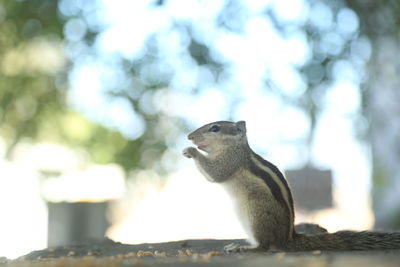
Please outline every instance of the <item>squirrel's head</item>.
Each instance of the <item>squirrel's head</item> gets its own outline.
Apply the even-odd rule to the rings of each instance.
[[[247,144],[246,130],[246,126],[245,121],[232,122],[226,121],[219,121],[207,124],[199,128],[188,135],[188,139],[192,141],[200,149],[208,153],[214,153],[220,151],[222,151],[228,147]]]

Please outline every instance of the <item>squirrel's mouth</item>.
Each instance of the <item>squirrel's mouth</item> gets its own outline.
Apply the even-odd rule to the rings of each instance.
[[[192,140],[192,143],[197,146],[198,149],[206,152],[207,146],[203,144],[197,140]]]
[[[206,151],[206,146],[204,145],[198,145],[197,148],[203,151]]]

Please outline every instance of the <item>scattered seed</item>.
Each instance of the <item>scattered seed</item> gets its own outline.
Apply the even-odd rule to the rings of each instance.
[[[275,254],[275,256],[276,258],[281,260],[282,259],[286,256],[286,253],[282,252],[279,252]]]
[[[313,253],[311,254],[316,255],[320,255],[322,253],[321,250],[315,250],[311,252]]]
[[[67,256],[72,257],[70,256],[74,256],[77,254],[73,251],[69,251],[67,254]]]
[[[157,249],[154,253],[155,256],[158,257],[167,257],[167,253],[165,252],[159,252]]]
[[[137,256],[139,257],[150,256],[154,256],[153,252],[149,251],[146,251],[140,250],[137,252]]]
[[[218,254],[218,252],[216,251],[210,251],[209,250],[208,255],[212,257],[213,256],[217,256]]]

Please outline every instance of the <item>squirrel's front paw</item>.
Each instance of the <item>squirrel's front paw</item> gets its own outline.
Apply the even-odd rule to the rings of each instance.
[[[198,153],[197,149],[193,147],[188,147],[183,150],[183,155],[188,158],[194,158],[196,154],[197,153]]]

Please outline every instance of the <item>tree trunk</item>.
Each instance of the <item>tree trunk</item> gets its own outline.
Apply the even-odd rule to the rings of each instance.
[[[360,20],[361,34],[369,37],[371,43],[372,51],[368,67],[368,77],[364,87],[364,105],[365,113],[370,124],[368,137],[371,145],[372,154],[373,182],[372,194],[375,217],[375,227],[379,229],[400,229],[400,73],[400,58],[399,54],[400,48],[399,36],[400,20],[400,1],[370,1],[360,0],[355,1],[347,0],[348,5],[358,14]]]

